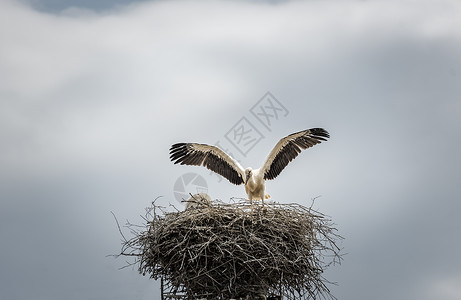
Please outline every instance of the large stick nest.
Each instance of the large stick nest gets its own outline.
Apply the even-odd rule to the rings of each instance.
[[[140,273],[149,275],[155,279],[161,278],[173,295],[182,293],[188,298],[229,299],[243,297],[255,298],[261,295],[276,294],[291,299],[300,299],[333,298],[327,286],[328,282],[322,275],[326,267],[341,260],[336,241],[341,238],[332,227],[331,220],[324,215],[310,208],[297,204],[285,204],[267,203],[263,206],[259,205],[251,205],[246,201],[242,200],[231,204],[216,202],[183,211],[167,212],[153,203],[147,211],[146,226],[145,230],[133,230],[135,236],[129,240],[124,239],[121,255],[135,256]]]

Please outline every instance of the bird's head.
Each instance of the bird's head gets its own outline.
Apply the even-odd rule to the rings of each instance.
[[[252,171],[253,171],[251,167],[250,167],[246,169],[245,170],[245,184],[247,184],[249,180],[252,176]]]

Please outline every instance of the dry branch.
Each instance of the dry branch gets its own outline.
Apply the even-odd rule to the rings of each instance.
[[[174,212],[167,212],[153,203],[146,211],[146,227],[142,230],[133,229],[134,224],[128,224],[134,236],[129,240],[123,239],[121,256],[135,256],[139,272],[155,279],[162,278],[172,296],[183,294],[186,298],[229,299],[243,297],[255,298],[261,295],[277,294],[289,299],[334,299],[326,285],[330,283],[321,276],[330,263],[340,262],[341,258],[336,242],[340,238],[328,217],[310,208],[297,204],[286,204],[268,203],[264,207],[251,205],[246,201],[242,200],[231,204],[213,201],[212,205]]]

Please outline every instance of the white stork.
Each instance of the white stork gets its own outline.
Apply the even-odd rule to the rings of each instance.
[[[229,180],[232,183],[238,185],[244,183],[246,192],[250,201],[260,199],[264,204],[264,198],[267,196],[265,192],[265,180],[270,180],[276,178],[287,165],[291,161],[300,153],[302,149],[307,149],[329,138],[329,133],[322,128],[313,128],[291,134],[281,139],[272,150],[267,157],[262,167],[254,170],[251,168],[244,169],[238,162],[216,146],[194,143],[178,143],[173,145],[170,149],[170,158],[175,164],[204,166]]]

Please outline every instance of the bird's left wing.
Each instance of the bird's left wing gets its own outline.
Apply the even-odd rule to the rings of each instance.
[[[307,149],[329,138],[329,133],[322,128],[314,128],[291,134],[281,139],[269,154],[263,166],[260,170],[264,175],[264,179],[270,180],[276,178],[288,164],[292,160],[300,153],[302,149]]]
[[[172,145],[170,149],[170,158],[175,164],[204,166],[229,180],[232,183],[238,185],[244,183],[245,172],[242,166],[235,160],[219,148],[218,147],[204,144],[192,143],[180,143]]]

